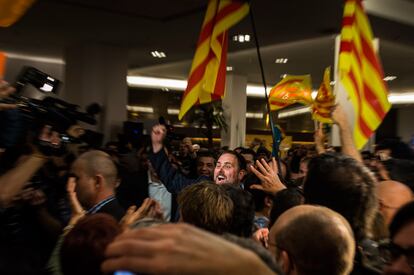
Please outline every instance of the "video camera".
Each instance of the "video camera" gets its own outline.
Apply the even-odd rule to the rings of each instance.
[[[79,111],[79,106],[64,101],[55,97],[48,96],[40,100],[23,96],[22,91],[27,85],[31,85],[43,93],[52,93],[56,94],[60,85],[60,81],[43,72],[31,67],[24,67],[22,71],[14,85],[16,92],[7,99],[2,100],[2,102],[16,104],[18,109],[9,110],[0,112],[0,125],[3,129],[0,133],[0,148],[9,148],[25,141],[27,134],[31,132],[36,138],[43,126],[48,125],[55,131],[60,133],[62,142],[73,142],[72,138],[67,135],[66,131],[71,126],[80,121],[93,125],[97,124],[94,115],[100,112],[100,106],[96,103],[89,106],[85,112]]]

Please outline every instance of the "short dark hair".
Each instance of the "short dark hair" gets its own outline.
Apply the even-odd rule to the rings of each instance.
[[[253,228],[255,211],[254,210],[254,203],[252,195],[248,192],[242,189],[238,186],[226,184],[221,186],[227,193],[233,202],[234,207],[233,211],[231,227],[229,233],[239,236],[244,237],[251,237]]]
[[[74,274],[101,274],[100,266],[105,258],[104,252],[108,244],[111,243],[116,236],[121,233],[121,229],[117,221],[111,216],[107,214],[100,213],[87,216],[78,221],[78,222],[70,232],[66,235],[61,248],[61,265],[63,274],[67,275]]]
[[[326,153],[315,157],[311,160],[308,166],[308,173],[304,185],[304,195],[306,204],[317,204],[325,206],[334,210],[344,216],[348,221],[354,231],[356,240],[359,241],[369,236],[377,208],[377,201],[375,193],[376,180],[373,174],[363,164],[348,156],[336,153]]]
[[[391,239],[405,226],[410,223],[414,222],[414,201],[408,203],[398,210],[398,211],[391,222],[390,226],[389,227],[390,235]]]
[[[216,158],[215,154],[214,154],[210,151],[204,151],[202,152],[197,152],[197,160],[202,157],[209,157],[214,159],[214,161],[215,163],[217,159]]]
[[[403,142],[398,138],[390,138],[382,141],[377,145],[375,149],[377,150],[381,150],[388,149],[391,151],[391,155],[393,158],[402,159],[406,159],[413,160],[414,158],[414,151],[408,144]]]
[[[270,159],[271,155],[271,153],[266,147],[262,146],[258,147],[258,148],[256,152],[256,155],[266,155],[264,156],[268,159]]]
[[[278,192],[277,192],[273,199],[273,206],[271,210],[270,215],[269,227],[271,227],[275,222],[284,212],[293,207],[304,203],[304,198],[302,193],[296,188],[287,188]]]
[[[217,185],[210,181],[202,181],[202,182],[188,186],[179,193],[177,200],[180,207],[180,211],[183,221],[217,234],[221,234],[225,232],[230,232],[233,210],[234,209],[232,200],[225,190],[219,185]]]
[[[231,150],[228,150],[224,151],[220,154],[219,159],[222,155],[226,154],[230,154],[236,157],[236,158],[238,162],[238,171],[242,170],[246,170],[246,162],[243,156],[242,156],[236,152]]]
[[[254,174],[249,174],[246,178],[244,182],[244,186],[245,190],[252,194],[254,202],[255,210],[256,211],[261,211],[264,209],[265,205],[265,198],[268,197],[274,198],[272,196],[262,190],[254,189],[250,189],[250,188],[253,184],[257,184],[260,185],[261,183],[260,179]]]
[[[242,154],[248,154],[252,155],[255,160],[256,158],[256,152],[253,150],[249,148],[243,148],[240,153],[240,154],[244,155]]]

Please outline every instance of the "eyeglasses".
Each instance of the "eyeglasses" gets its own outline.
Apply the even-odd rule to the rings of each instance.
[[[380,244],[379,248],[381,260],[386,264],[389,265],[394,261],[398,259],[403,255],[406,257],[406,260],[409,266],[414,270],[414,247],[404,248],[392,242],[388,241]]]

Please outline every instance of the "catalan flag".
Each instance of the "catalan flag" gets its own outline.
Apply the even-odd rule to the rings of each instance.
[[[355,116],[353,136],[355,144],[358,149],[362,148],[380,124],[391,107],[387,97],[388,93],[386,84],[383,80],[383,72],[380,61],[375,52],[373,46],[373,36],[368,18],[363,8],[360,0],[347,0],[345,4],[342,27],[339,60],[339,78],[349,97],[354,108]]]
[[[0,27],[9,27],[21,18],[32,5],[35,1],[36,0],[0,0]]]
[[[278,110],[295,103],[301,103],[307,105],[312,104],[311,90],[311,79],[310,75],[301,75],[297,76],[291,75],[287,75],[278,83],[272,88],[269,94],[269,101],[271,110]]]
[[[180,120],[193,105],[207,103],[215,100],[219,100],[224,97],[228,38],[227,37],[227,30],[241,20],[249,12],[249,7],[246,2],[233,0],[210,0],[207,9],[199,37],[189,76],[187,87],[183,95],[179,115]]]
[[[330,67],[325,69],[324,74],[323,80],[318,90],[318,92],[314,100],[312,107],[313,119],[317,120],[324,123],[333,123],[331,116],[331,111],[335,104],[335,97],[332,91],[330,84]]]

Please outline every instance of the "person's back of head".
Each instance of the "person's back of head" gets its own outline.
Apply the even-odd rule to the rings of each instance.
[[[348,274],[352,270],[355,250],[355,245],[352,230],[348,223],[341,215],[325,207],[318,206],[302,205],[288,210],[278,219],[272,228],[270,234],[270,244],[275,246],[275,253],[277,261],[281,264],[283,271],[287,274],[312,275],[319,275],[324,274],[335,275]]]
[[[412,202],[408,203],[401,208],[399,210],[394,217],[389,227],[390,234],[390,238],[393,239],[398,232],[403,228],[411,223],[414,223],[414,201],[410,201]]]
[[[65,237],[60,251],[61,255],[61,267],[64,275],[92,274],[102,274],[100,267],[105,257],[104,253],[107,245],[112,242],[115,237],[122,232],[118,223],[114,218],[107,214],[94,214],[82,218]]]
[[[221,186],[208,181],[204,181],[199,183],[189,186],[182,190],[178,196],[177,200],[180,208],[180,212],[182,221],[192,224],[200,228],[216,233],[221,234],[230,230],[234,206],[231,198]]]
[[[371,228],[378,205],[375,190],[376,180],[372,173],[363,165],[352,158],[347,156],[335,153],[328,153],[317,156],[309,162],[309,170],[304,185],[304,195],[306,204],[316,204],[328,207],[344,216],[351,225],[357,242],[369,236]]]
[[[250,189],[250,188],[253,184],[257,184],[259,185],[261,184],[260,180],[256,175],[252,174],[248,175],[243,183],[244,185],[244,190],[245,190],[251,194],[252,194],[254,202],[255,210],[256,212],[260,212],[264,210],[265,207],[267,207],[266,203],[266,199],[269,198],[272,200],[273,196],[268,194],[262,190],[254,189]]]
[[[405,205],[397,212],[392,221],[389,228],[391,240],[389,244],[385,244],[383,248],[383,259],[387,266],[385,268],[383,274],[387,275],[404,274],[414,274],[414,245],[413,241],[414,231],[414,201],[412,201]]]
[[[271,270],[277,274],[283,274],[280,267],[279,267],[274,258],[272,254],[265,248],[252,239],[248,238],[240,237],[235,235],[229,234],[224,234],[222,237],[227,240],[231,242],[240,246],[241,247],[249,250],[256,254]]]
[[[273,199],[273,205],[271,210],[270,215],[269,227],[271,227],[275,222],[284,212],[293,207],[300,205],[304,203],[304,199],[303,195],[299,189],[295,188],[287,188],[278,192],[277,192]]]
[[[376,147],[376,151],[388,150],[390,151],[390,155],[392,158],[401,159],[414,160],[414,151],[408,144],[401,141],[401,140],[397,138],[394,138],[390,139],[386,139],[380,142]]]
[[[383,181],[378,184],[376,188],[378,198],[379,202],[379,209],[384,217],[386,225],[389,225],[391,221],[398,209],[413,199],[413,194],[410,188],[404,184],[396,181],[387,180],[389,181]]]
[[[229,232],[235,235],[243,237],[249,237],[252,235],[254,219],[255,211],[254,207],[254,203],[252,195],[248,192],[244,190],[239,187],[232,185],[224,185],[222,186],[229,196],[233,202],[234,208],[232,218],[231,228]]]

